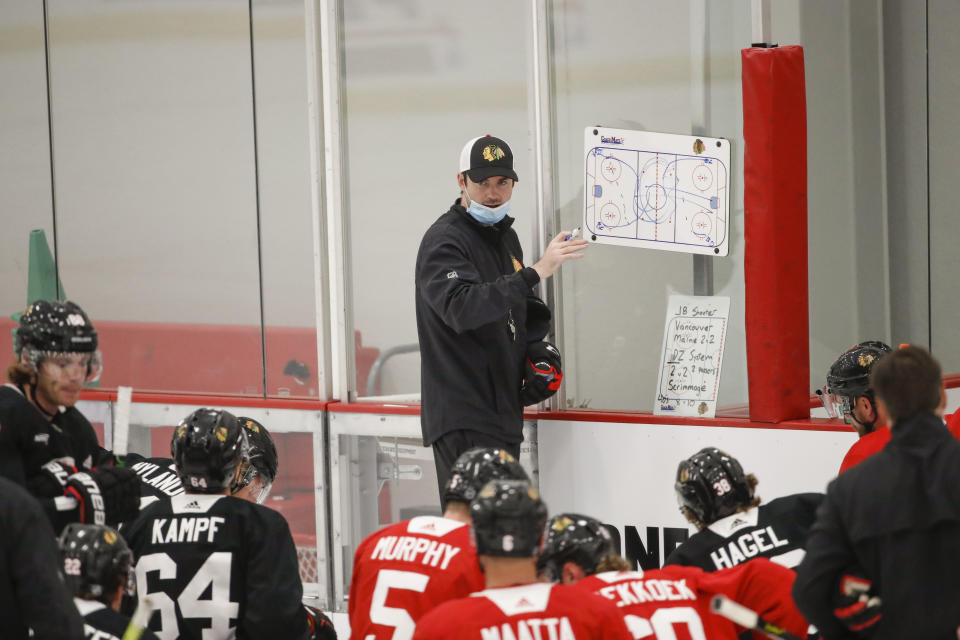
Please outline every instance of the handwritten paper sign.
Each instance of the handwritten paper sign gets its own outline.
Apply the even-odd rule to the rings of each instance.
[[[715,416],[724,344],[729,312],[729,297],[721,296],[710,297],[672,295],[669,299],[654,414],[702,417]]]

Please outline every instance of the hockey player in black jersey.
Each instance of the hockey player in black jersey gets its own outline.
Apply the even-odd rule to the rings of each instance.
[[[236,479],[231,485],[229,494],[261,505],[266,499],[278,474],[279,464],[277,450],[272,438],[264,425],[251,418],[241,416],[237,419],[243,427],[247,438],[248,447]],[[141,494],[140,505],[142,509],[159,500],[167,501],[172,497],[183,494],[184,489],[172,458],[147,458],[134,454],[129,454],[126,458],[126,465],[141,477]]]
[[[85,637],[89,640],[121,640],[130,622],[129,618],[119,613],[120,603],[125,592],[132,593],[132,553],[123,539],[114,529],[102,525],[68,524],[60,538],[60,547],[66,581],[73,594],[76,606],[83,617]],[[144,630],[139,640],[157,640],[157,636],[148,630]]]
[[[239,420],[227,411],[200,408],[182,421],[175,430],[172,443],[174,461],[185,492],[148,506],[124,531],[136,560],[137,598],[151,597],[157,607],[148,626],[162,638],[216,640],[236,637],[308,639],[308,614],[301,604],[302,592],[295,547],[286,521],[276,511],[229,495],[231,486],[239,477],[248,442]]]
[[[791,569],[798,565],[803,556],[809,530],[815,519],[816,510],[823,498],[823,494],[807,493],[785,496],[764,504],[754,493],[758,480],[753,474],[745,474],[739,462],[727,453],[712,447],[703,449],[679,464],[675,486],[681,512],[699,530],[668,555],[664,564],[696,566],[708,571],[732,567],[755,557],[765,557]]]
[[[84,383],[98,379],[101,367],[97,333],[82,308],[70,301],[37,301],[28,308],[20,319],[15,339],[15,360],[7,370],[9,383],[0,387],[0,474],[23,486],[41,502],[57,532],[68,522],[115,524],[137,515],[139,479],[129,470],[114,467],[114,456],[98,444],[93,427],[75,407]]]

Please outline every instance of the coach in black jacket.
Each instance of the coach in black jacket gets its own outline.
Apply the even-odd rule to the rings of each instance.
[[[581,257],[586,241],[576,239],[566,240],[567,232],[561,232],[551,242],[540,261],[530,267],[524,267],[522,249],[508,213],[516,176],[511,148],[500,138],[485,136],[468,141],[461,152],[458,179],[461,197],[430,227],[422,239],[416,263],[416,309],[421,358],[422,428],[424,444],[433,446],[441,495],[454,460],[473,446],[497,446],[519,455],[523,422],[520,389],[527,343],[543,339],[549,328],[549,313],[531,289],[556,271],[565,260]],[[538,312],[528,316],[528,304]]]
[[[860,573],[872,582],[872,592],[881,597],[880,617],[869,631],[876,640],[899,638],[939,638],[955,640],[960,620],[960,443],[950,433],[941,419],[945,401],[939,364],[923,349],[907,346],[888,355],[873,368],[870,384],[892,420],[892,439],[883,450],[832,480],[807,542],[807,554],[798,569],[793,591],[797,606],[826,639],[859,638],[837,615],[845,615],[842,601],[838,603],[838,586],[845,573]]]

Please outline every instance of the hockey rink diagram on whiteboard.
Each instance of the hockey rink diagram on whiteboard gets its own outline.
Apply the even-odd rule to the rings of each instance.
[[[594,242],[646,247],[680,252],[726,255],[729,218],[729,142],[713,138],[587,127],[585,138],[585,193],[584,226],[587,236]]]

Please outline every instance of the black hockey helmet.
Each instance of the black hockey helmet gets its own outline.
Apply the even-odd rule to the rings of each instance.
[[[501,479],[489,482],[481,490],[471,505],[472,530],[478,555],[503,557],[534,557],[538,555],[544,526],[547,516],[547,507],[540,498],[539,491],[526,481]]]
[[[124,586],[128,591],[132,591],[131,568],[133,564],[133,555],[124,540],[115,529],[104,525],[71,523],[63,531],[59,540],[66,582],[74,596],[83,598],[104,599],[113,597],[118,587]]]
[[[507,450],[490,447],[475,447],[459,456],[451,469],[449,479],[445,487],[443,498],[444,504],[453,501],[469,503],[473,500],[484,486],[491,480],[506,479],[529,481],[530,479],[524,469]]]
[[[86,313],[74,301],[38,300],[29,306],[21,316],[15,336],[15,352],[17,356],[26,356],[27,361],[36,369],[44,358],[56,353],[90,353],[90,358],[87,367],[86,380],[91,381],[98,379],[102,366],[102,360],[98,347],[98,334]]]
[[[753,498],[753,489],[749,483],[739,462],[733,457],[715,447],[707,447],[679,463],[675,485],[675,489],[681,510],[689,509],[699,521],[707,525],[734,513],[743,506],[748,505]]]
[[[574,513],[563,513],[552,517],[547,523],[544,544],[538,562],[538,572],[554,582],[561,581],[563,565],[567,562],[573,562],[582,568],[587,575],[592,575],[603,558],[615,552],[613,546],[613,539],[601,522],[588,516]]]
[[[869,378],[870,373],[875,363],[884,356],[892,351],[890,346],[880,341],[873,340],[863,342],[852,347],[839,356],[830,367],[827,376],[827,392],[836,396],[844,396],[853,398],[865,395],[870,391]]]
[[[236,482],[232,486],[230,490],[234,493],[253,482],[254,478],[259,476],[262,484],[257,502],[262,503],[268,495],[278,473],[278,454],[273,440],[265,426],[249,417],[237,417],[245,432],[248,445],[247,453],[241,464],[241,472]]]
[[[171,451],[178,475],[187,491],[201,493],[219,493],[230,487],[234,479],[236,469],[242,462],[247,453],[247,441],[245,432],[238,419],[228,411],[208,408],[201,408],[188,415],[175,429],[171,444]]]
[[[529,344],[526,351],[524,370],[524,376],[521,382],[521,401],[524,406],[531,406],[552,397],[560,387],[563,376],[561,356],[557,347],[551,343],[544,341],[538,341]]]
[[[38,300],[29,306],[21,316],[16,334],[16,353],[20,354],[24,348],[30,347],[39,351],[60,352],[95,352],[98,346],[98,335],[86,313],[76,303],[69,301],[55,301]]]

